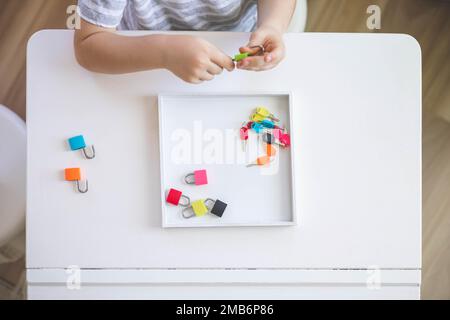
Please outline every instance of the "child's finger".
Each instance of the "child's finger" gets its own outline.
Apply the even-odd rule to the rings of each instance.
[[[208,68],[207,69],[208,73],[215,75],[221,74],[223,70],[223,68],[212,62],[211,62]]]
[[[279,63],[284,57],[284,51],[283,47],[279,46],[277,47],[276,47],[272,50],[271,51],[266,53],[266,60],[267,62],[271,62],[275,64]],[[268,60],[270,61],[267,61]]]
[[[261,48],[259,47],[255,47],[251,48],[247,46],[243,46],[245,47],[240,47],[239,49],[240,53],[244,53],[247,52],[251,55],[254,55],[260,52]]]
[[[205,71],[199,78],[201,81],[209,81],[213,79],[214,77],[214,75],[210,74],[211,73]]]
[[[214,52],[210,60],[219,66],[224,68],[230,71],[234,70],[235,65],[231,57],[228,56],[222,52],[218,50],[215,52]]]
[[[248,57],[239,62],[238,67],[238,68],[243,69],[249,69],[260,68],[265,65],[265,56],[251,56],[253,57]]]

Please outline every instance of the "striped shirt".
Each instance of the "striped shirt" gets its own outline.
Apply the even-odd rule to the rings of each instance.
[[[120,30],[187,30],[220,31],[253,31],[256,25],[257,15],[257,4],[255,0],[134,0],[78,0],[78,13],[85,20],[96,25],[109,28],[116,28]]]

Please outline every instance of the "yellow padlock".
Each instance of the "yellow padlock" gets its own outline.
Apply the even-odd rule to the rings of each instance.
[[[205,199],[200,199],[202,200],[197,200],[193,202],[192,202],[190,206],[183,209],[182,212],[182,216],[187,219],[187,218],[191,218],[195,216],[198,217],[203,216],[209,211],[205,204]],[[187,214],[188,211],[192,212],[190,213],[192,214]]]
[[[201,216],[205,215],[208,211],[208,209],[206,206],[204,202],[204,200],[196,200],[198,201],[194,201],[191,205],[194,212],[196,216]]]

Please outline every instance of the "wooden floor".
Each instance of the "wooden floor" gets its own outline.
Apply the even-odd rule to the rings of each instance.
[[[438,0],[309,0],[307,31],[316,32],[372,32],[366,28],[366,10],[369,5],[376,4],[380,6],[382,13],[381,30],[375,32],[400,33],[407,33],[415,37],[421,45],[423,61],[423,111],[424,115],[423,128],[423,252],[422,297],[426,299],[441,298],[450,299],[450,39],[450,1]],[[46,28],[65,28],[67,5],[76,4],[76,0],[0,0],[0,103],[8,106],[25,119],[25,79],[26,75],[25,56],[27,40],[35,31]],[[25,264],[22,260],[16,263],[0,267],[0,282],[14,283]]]

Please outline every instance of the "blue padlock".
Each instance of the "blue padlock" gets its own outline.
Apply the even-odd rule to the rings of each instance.
[[[95,156],[95,149],[93,145],[91,147],[91,152],[89,155],[86,151],[87,146],[86,145],[83,135],[80,135],[69,138],[68,140],[70,147],[71,150],[79,150],[81,149],[86,159],[93,159]]]

